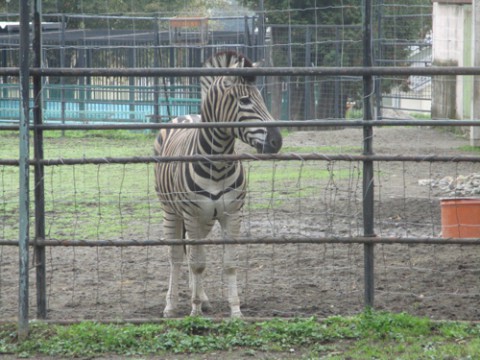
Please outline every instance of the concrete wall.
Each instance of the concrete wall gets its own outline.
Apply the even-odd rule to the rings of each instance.
[[[471,4],[461,3],[454,4],[439,2],[434,2],[433,7],[433,66],[471,66],[471,38],[472,10]],[[471,103],[471,79],[461,76],[435,76],[432,82],[432,118],[439,118],[462,119],[469,116],[470,108],[466,105]]]

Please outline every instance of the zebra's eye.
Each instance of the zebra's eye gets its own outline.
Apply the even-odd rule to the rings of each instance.
[[[252,104],[252,102],[250,98],[251,97],[246,96],[245,97],[241,97],[239,101],[242,106],[247,106]]]

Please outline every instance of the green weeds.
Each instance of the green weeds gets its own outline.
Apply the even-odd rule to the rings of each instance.
[[[480,354],[479,324],[448,322],[433,322],[428,319],[415,317],[404,313],[397,314],[367,311],[354,317],[333,317],[320,321],[314,318],[285,320],[275,319],[259,322],[247,322],[239,320],[214,321],[209,319],[189,317],[181,320],[170,320],[157,324],[102,324],[94,322],[84,322],[68,326],[37,323],[32,324],[29,339],[21,343],[17,341],[14,325],[0,325],[0,353],[9,353],[24,357],[48,356],[65,357],[90,357],[111,354],[130,356],[181,354],[208,354],[214,352],[238,352],[243,355],[270,354],[273,358],[282,353],[296,353],[298,358],[361,359],[443,359],[478,358]]]

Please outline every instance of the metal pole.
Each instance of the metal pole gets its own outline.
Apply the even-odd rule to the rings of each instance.
[[[377,59],[383,59],[383,43],[382,45],[383,37],[383,31],[382,22],[384,6],[384,0],[378,0],[377,5],[377,10],[375,16],[377,20],[377,32],[379,39],[378,44],[376,50],[376,59],[374,59],[375,65],[378,66],[384,65]],[[375,93],[376,115],[377,119],[383,119],[383,113],[382,108],[383,104],[382,91],[382,81],[381,77],[375,77]]]
[[[136,94],[135,87],[135,78],[130,76],[129,79],[129,119],[134,121],[135,117],[135,92]],[[133,68],[135,67],[137,63],[136,56],[136,50],[133,48],[131,48],[128,54],[129,56],[129,68]]]
[[[297,99],[292,99],[292,87],[291,80],[292,80],[291,76],[287,76],[287,109],[288,119],[292,119],[292,101]],[[288,67],[291,68],[293,67],[292,52],[292,29],[290,25],[288,28]]]
[[[65,55],[66,36],[65,31],[66,33],[66,19],[64,14],[62,14],[61,19],[62,28],[61,31],[61,37],[60,60],[60,66],[64,68],[66,63],[65,59],[66,53]],[[66,102],[65,81],[65,77],[60,77],[61,95],[60,102],[61,100],[61,123],[65,125],[66,115],[66,106],[67,100]],[[62,137],[66,136],[65,135],[65,131],[63,128],[62,133]]]
[[[341,77],[335,77],[334,82],[334,104],[332,114],[334,118],[340,118],[344,117],[344,111],[342,111],[345,107],[346,104],[343,101],[342,95],[340,88],[340,83]],[[335,66],[339,67],[342,65],[340,61],[341,56],[340,39],[339,28],[335,26]]]
[[[305,80],[304,89],[305,93],[304,108],[304,120],[311,119],[311,105],[310,107],[312,97],[311,93],[312,85],[310,77],[306,75]],[[306,29],[305,40],[306,45],[305,50],[305,67],[311,66],[311,29],[308,25]]]
[[[29,32],[29,0],[20,0],[20,68],[19,73],[22,108],[20,114],[19,143],[19,248],[19,282],[18,337],[20,341],[25,340],[28,336],[29,329],[28,318],[29,317],[28,310],[29,304],[28,299],[29,277],[28,271],[29,255],[29,146],[29,47],[30,43]]]
[[[154,76],[179,77],[216,76],[320,76],[324,77],[335,76],[406,76],[410,75],[417,76],[439,76],[443,75],[454,76],[480,75],[480,67],[437,66],[427,67],[397,67],[389,66],[363,67],[323,67],[319,66],[313,67],[261,67],[239,68],[216,68],[162,67],[157,69],[153,68],[84,68],[79,58],[79,68],[46,68],[40,69],[32,67],[29,72],[33,75],[75,77],[113,76],[136,77]],[[19,69],[15,67],[0,68],[0,75],[17,76]],[[171,52],[171,63],[174,64],[175,52]]]
[[[374,184],[373,161],[363,161],[363,213],[364,237],[374,237]],[[374,244],[364,244],[364,255],[365,307],[374,307]],[[364,0],[363,48],[364,67],[372,67],[372,5],[371,0]],[[364,115],[364,120],[373,120],[373,101],[374,81],[372,75],[367,75],[363,77]],[[363,130],[364,138],[363,142],[364,147],[363,152],[364,155],[373,155],[373,126],[364,126]]]
[[[35,244],[37,244],[38,239],[45,239],[45,205],[44,182],[44,166],[37,162],[35,165],[35,187],[34,191],[35,199]],[[45,255],[45,246],[35,245],[35,250],[34,254],[36,270],[37,306],[37,317],[40,319],[45,319],[47,314],[46,295],[46,278]],[[42,19],[41,4],[41,0],[34,0],[34,12],[33,16],[34,28],[33,42],[34,66],[38,68],[42,67],[42,27],[41,23]],[[35,75],[33,79],[34,103],[33,114],[35,126],[43,123],[42,104],[42,83],[43,79],[41,76]],[[39,160],[44,158],[43,143],[43,129],[35,127],[34,132],[34,151],[35,159]]]
[[[480,0],[473,0],[472,7],[472,44],[473,66],[480,66],[480,14],[479,15],[480,7]],[[480,118],[480,76],[477,75],[473,77],[473,96],[471,116],[472,120]],[[476,147],[480,147],[480,128],[476,127],[470,127],[470,145]]]
[[[160,122],[160,82],[159,77],[155,76],[153,80],[154,80],[153,103],[153,117],[152,122]],[[160,67],[160,59],[161,55],[160,50],[161,52],[160,45],[160,38],[159,21],[157,16],[154,21],[155,22],[154,27],[154,67],[156,68]],[[165,78],[163,78],[164,82],[165,87]]]
[[[266,31],[265,20],[264,1],[260,0],[259,4],[258,21],[258,30],[257,39],[258,43],[256,48],[258,52],[257,59],[260,59],[264,61],[264,66],[271,66],[270,60],[267,56],[266,43]],[[263,97],[266,99],[268,92],[265,76],[259,76],[259,82]]]
[[[260,43],[261,47],[260,47],[262,54],[262,58],[266,57],[265,56],[265,47],[264,49],[265,43],[266,30],[265,21],[265,11],[264,0],[260,0],[259,3],[259,8],[260,12],[259,16],[260,16],[259,20],[260,24],[259,35],[260,35],[259,40],[262,42]]]

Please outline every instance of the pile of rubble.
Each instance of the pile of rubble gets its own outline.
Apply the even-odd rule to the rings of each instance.
[[[431,179],[424,179],[418,181],[419,185],[430,186],[435,193],[435,195],[446,197],[475,197],[480,196],[480,173],[475,173],[468,175],[460,175],[456,177],[447,176],[439,180]]]

